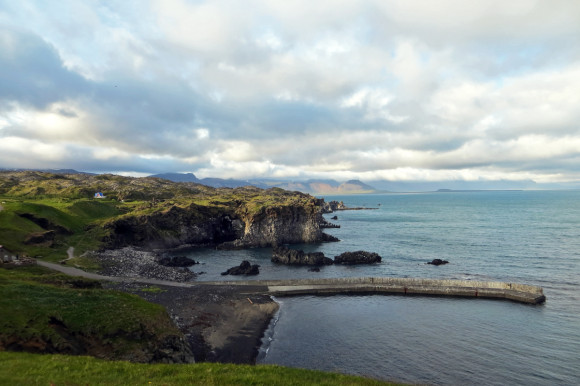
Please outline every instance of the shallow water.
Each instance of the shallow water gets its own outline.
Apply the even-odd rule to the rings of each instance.
[[[380,208],[376,210],[338,212],[326,217],[337,215],[341,228],[326,230],[343,241],[336,243],[295,246],[310,251],[320,251],[331,257],[345,251],[364,250],[380,253],[384,263],[370,266],[324,266],[319,273],[308,272],[307,268],[279,266],[269,262],[271,250],[267,248],[238,251],[192,250],[189,255],[205,264],[194,266],[193,271],[207,271],[200,280],[233,280],[231,276],[221,277],[219,273],[245,259],[261,265],[261,273],[256,279],[366,276],[443,278],[510,281],[542,286],[548,299],[545,305],[529,306],[506,301],[388,296],[346,296],[279,298],[282,305],[278,322],[269,333],[260,358],[260,362],[338,371],[417,383],[442,384],[507,384],[560,385],[579,384],[580,376],[580,191],[470,192],[349,196],[326,198],[342,200],[349,206],[363,206]],[[450,260],[449,264],[437,267],[424,264],[434,258]]]

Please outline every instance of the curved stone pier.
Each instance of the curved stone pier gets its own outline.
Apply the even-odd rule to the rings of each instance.
[[[110,277],[93,274],[74,268],[38,260],[38,264],[74,276],[81,276],[98,280],[125,281],[132,281],[152,284],[185,287],[190,287],[202,285],[221,285],[246,286],[248,293],[262,293],[279,296],[310,295],[361,294],[389,294],[412,295],[473,297],[499,299],[505,299],[528,304],[540,304],[546,301],[542,287],[515,283],[471,281],[467,280],[448,280],[426,279],[370,277],[362,278],[337,278],[315,279],[225,281],[207,281],[175,282],[141,278]]]
[[[319,279],[235,281],[205,282],[198,282],[199,284],[220,285],[253,286],[267,287],[267,292],[272,295],[279,296],[308,295],[359,294],[388,294],[411,295],[444,296],[475,297],[497,299],[505,299],[528,304],[541,304],[546,300],[541,287],[515,283],[456,280],[419,279],[403,278],[387,278],[368,277],[364,278],[341,278]]]

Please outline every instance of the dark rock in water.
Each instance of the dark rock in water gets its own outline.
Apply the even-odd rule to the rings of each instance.
[[[184,256],[177,256],[175,257],[163,257],[158,260],[158,263],[161,265],[171,267],[189,267],[196,264],[200,264],[199,263],[192,259],[190,259]]]
[[[354,252],[346,252],[334,257],[334,264],[370,264],[377,263],[381,262],[381,256],[376,253],[363,251],[358,251]]]
[[[427,263],[428,264],[434,265],[437,266],[449,263],[449,261],[440,259],[433,259],[432,261]]]
[[[341,240],[336,237],[325,233],[322,233],[322,236],[321,241],[326,242],[337,242]]]
[[[248,261],[244,260],[240,265],[240,266],[233,267],[224,272],[221,273],[221,275],[255,275],[259,274],[259,265],[251,265]]]
[[[311,268],[307,270],[310,272],[320,272],[320,268],[316,267]]]
[[[271,261],[275,263],[279,263],[289,265],[306,265],[317,266],[333,264],[333,260],[324,256],[322,252],[305,253],[304,251],[291,249],[284,247],[277,247],[273,249]]]
[[[338,220],[338,218],[336,215],[331,218],[333,220]]]

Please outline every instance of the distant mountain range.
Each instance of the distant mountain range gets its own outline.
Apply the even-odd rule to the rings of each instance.
[[[378,192],[375,188],[358,180],[352,180],[342,183],[332,180],[283,181],[268,180],[264,179],[246,180],[211,178],[198,179],[193,173],[164,173],[149,176],[165,179],[176,182],[192,182],[214,187],[228,187],[233,188],[250,185],[265,189],[273,187],[277,187],[291,191],[298,191],[311,194],[327,195],[338,194],[352,194],[369,193]]]
[[[375,188],[358,180],[351,180],[341,183],[334,180],[308,180],[303,182],[277,182],[274,186],[293,191],[295,190],[307,193],[314,194],[328,195],[337,194],[352,194],[369,193],[378,192]]]
[[[222,187],[236,188],[250,185],[259,187],[265,189],[271,187],[265,184],[255,181],[230,179],[208,178],[199,179],[192,173],[163,173],[149,176],[152,177],[160,178],[175,182],[190,182],[197,183],[217,188]]]
[[[302,181],[298,181],[266,179],[249,179],[245,180],[213,178],[198,178],[192,173],[163,173],[149,176],[176,182],[192,182],[218,188],[223,187],[235,188],[246,186],[254,186],[264,189],[276,187],[291,191],[298,191],[315,195],[336,195],[370,193],[405,192],[465,191],[506,190],[552,189],[558,190],[563,189],[580,189],[580,181],[560,183],[537,183],[533,180],[515,181],[506,180],[490,181],[395,181],[380,180],[371,181],[367,184],[358,180],[350,180],[342,183],[332,179],[313,179]],[[0,171],[36,171],[66,174],[85,174],[92,175],[97,174],[79,171],[72,169],[35,169],[13,168],[0,168]]]

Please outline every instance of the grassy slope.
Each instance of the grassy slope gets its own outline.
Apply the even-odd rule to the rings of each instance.
[[[4,209],[0,213],[0,245],[4,245],[7,249],[15,252],[24,253],[30,256],[41,256],[51,260],[57,260],[65,258],[67,249],[73,245],[77,251],[76,256],[86,250],[99,248],[99,239],[104,235],[104,230],[98,226],[103,220],[122,214],[121,210],[115,202],[109,201],[98,201],[87,199],[29,198],[5,197],[1,197]],[[52,224],[47,228],[61,227],[69,231],[64,233],[58,231],[53,244],[49,248],[45,245],[27,245],[25,241],[28,235],[47,231],[32,220],[22,217],[21,214],[28,214],[43,219],[47,219]]]
[[[147,302],[136,296],[114,291],[100,289],[98,282],[86,279],[74,278],[39,267],[32,266],[7,269],[0,268],[0,349],[4,346],[28,349],[34,350],[46,342],[54,350],[66,352],[71,349],[71,341],[65,336],[89,337],[108,347],[107,357],[125,358],[134,355],[131,351],[140,352],[144,337],[181,336],[163,307]],[[59,326],[66,326],[66,335],[62,335],[60,327],[55,327],[55,322]]]
[[[210,385],[223,385],[227,384],[246,385],[392,385],[394,384],[364,378],[324,372],[289,368],[269,365],[263,366],[212,364],[208,363],[184,365],[170,365],[160,364],[148,365],[125,362],[109,362],[88,357],[77,357],[53,355],[38,355],[19,353],[0,353],[0,384],[13,385],[18,384],[25,385],[96,385],[100,384],[113,385],[185,385],[189,384]]]
[[[0,213],[0,244],[15,253],[23,253],[30,256],[39,256],[55,262],[66,257],[69,246],[75,247],[75,256],[80,256],[84,251],[97,249],[102,245],[101,241],[108,232],[104,226],[108,222],[124,216],[145,216],[157,212],[169,211],[173,207],[198,207],[200,222],[208,216],[212,217],[220,213],[234,213],[243,218],[257,214],[271,207],[293,205],[313,206],[314,198],[305,195],[276,188],[265,190],[251,187],[232,189],[216,189],[192,183],[176,183],[154,178],[133,178],[109,175],[90,176],[78,175],[60,175],[36,172],[0,172],[0,203],[4,209]],[[29,235],[37,234],[56,228],[60,229],[51,245],[37,245],[24,243]],[[31,215],[51,222],[49,227],[42,227],[24,215]],[[95,199],[91,196],[99,190],[106,195],[107,199]]]

